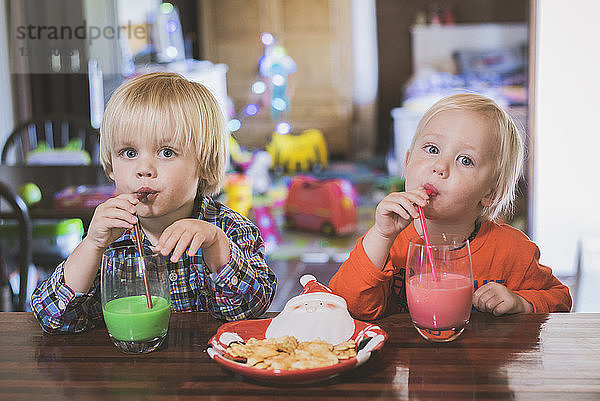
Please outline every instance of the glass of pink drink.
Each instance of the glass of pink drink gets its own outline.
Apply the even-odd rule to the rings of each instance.
[[[170,286],[168,276],[168,271],[165,258],[158,254],[148,254],[143,256],[144,264],[140,263],[140,258],[135,246],[126,246],[107,249],[103,255],[101,267],[101,294],[103,315],[111,340],[120,351],[130,354],[139,354],[151,352],[160,346],[167,334],[170,317]],[[144,281],[143,270],[144,265],[148,289],[150,293],[152,308],[149,307]]]
[[[433,258],[435,272],[434,276],[423,237],[416,237],[410,240],[408,250],[405,273],[407,301],[412,321],[415,328],[426,340],[434,342],[448,342],[457,338],[464,330],[469,321],[472,306],[473,288],[473,278],[469,240],[453,235],[443,235],[441,236],[430,236],[430,254]]]

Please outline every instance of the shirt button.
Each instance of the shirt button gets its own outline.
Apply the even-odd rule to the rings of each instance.
[[[233,276],[230,281],[231,281],[231,284],[235,286],[236,285],[238,284],[238,280],[239,281],[237,276]]]
[[[177,279],[177,273],[173,271],[169,273],[169,279],[171,282],[175,282]]]
[[[66,305],[64,301],[63,300],[59,300],[58,303],[58,308],[62,310],[64,310],[66,307]]]

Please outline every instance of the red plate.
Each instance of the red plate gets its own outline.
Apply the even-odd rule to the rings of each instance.
[[[248,366],[234,361],[226,357],[228,344],[236,340],[245,342],[251,338],[264,339],[266,330],[272,319],[257,319],[253,320],[244,320],[225,323],[219,327],[216,334],[210,339],[207,351],[209,356],[224,367],[245,377],[264,382],[291,383],[305,383],[326,380],[343,372],[361,365],[369,359],[373,351],[381,349],[387,338],[387,333],[378,326],[355,319],[355,331],[351,338],[359,345],[366,343],[358,352],[356,357],[342,361],[337,364],[325,367],[296,370],[261,369]]]

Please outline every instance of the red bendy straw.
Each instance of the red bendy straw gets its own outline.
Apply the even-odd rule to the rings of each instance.
[[[152,309],[153,307],[149,287],[146,272],[145,262],[143,258],[142,244],[141,239],[139,224],[136,223],[133,228],[137,250],[139,254],[140,258],[140,266],[142,270],[145,292],[148,308]]]
[[[425,218],[423,210],[421,206],[417,206],[420,218],[420,221],[422,229],[426,247],[428,257],[430,264],[433,277],[433,281],[437,281],[437,278],[435,270],[435,265],[432,254],[431,249],[430,241],[426,225]],[[431,190],[427,188],[427,194],[429,195],[431,194]]]

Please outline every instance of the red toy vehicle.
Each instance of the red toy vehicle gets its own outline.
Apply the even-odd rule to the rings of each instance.
[[[293,178],[289,190],[285,208],[285,217],[287,226],[322,232],[328,235],[341,235],[351,233],[356,229],[357,217],[356,193],[351,183],[343,179],[330,179],[322,181],[310,176],[299,175]]]

